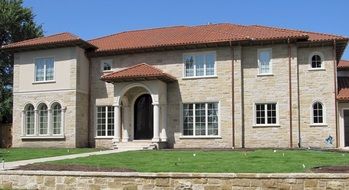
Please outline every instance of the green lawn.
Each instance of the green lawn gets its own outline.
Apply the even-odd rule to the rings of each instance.
[[[70,149],[62,148],[12,148],[8,149],[0,149],[0,163],[3,158],[6,162],[21,160],[33,159],[38,158],[48,157],[65,155],[72,154],[82,153],[96,151],[96,149],[88,148],[74,148]]]
[[[50,162],[50,164],[66,164],[85,165],[112,168],[123,168],[132,169],[141,172],[222,172],[261,173],[284,172],[304,172],[313,167],[319,166],[340,165],[349,165],[349,153],[321,151],[307,150],[275,150],[264,150],[248,151],[167,151],[136,151],[105,155],[93,156],[82,158]]]

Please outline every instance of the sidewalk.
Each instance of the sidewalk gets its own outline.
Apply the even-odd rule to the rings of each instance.
[[[119,150],[121,149],[109,150],[94,152],[92,152],[77,154],[68,155],[51,157],[41,158],[27,160],[23,160],[4,163],[4,167],[0,162],[0,171],[5,170],[14,169],[20,166],[37,163],[53,161],[69,159],[73,159],[77,158],[86,157],[94,155],[100,155],[111,154],[116,153],[129,151],[134,150],[141,150],[141,148],[137,149],[138,148],[134,148],[130,149],[125,149]]]

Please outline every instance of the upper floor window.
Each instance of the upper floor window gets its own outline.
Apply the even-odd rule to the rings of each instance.
[[[183,135],[186,136],[218,136],[218,103],[197,103],[193,104],[183,104]]]
[[[39,58],[35,59],[35,81],[49,81],[54,80],[54,58]]]
[[[311,59],[311,67],[314,68],[321,68],[322,66],[322,60],[320,56],[321,55],[316,55],[318,54],[314,55],[313,55]]]
[[[259,74],[271,74],[272,72],[272,49],[268,48],[269,49],[259,49],[258,52],[258,62]]]
[[[277,124],[277,104],[275,103],[259,103],[255,104],[255,124],[258,125],[270,125]]]
[[[216,59],[216,54],[214,53],[197,53],[193,54],[188,54],[184,56],[185,70],[184,76],[187,77],[195,77],[208,76],[212,76],[216,75],[215,63]]]
[[[314,104],[313,102],[312,109],[312,123],[315,124],[323,124],[324,122],[324,110],[323,106],[321,102],[315,102]]]
[[[112,68],[112,62],[114,62],[110,59],[108,60],[102,60],[101,63],[101,71],[110,71]]]

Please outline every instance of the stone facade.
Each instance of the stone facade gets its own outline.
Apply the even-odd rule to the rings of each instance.
[[[170,148],[216,148],[295,147],[299,145],[303,147],[311,147],[332,148],[336,147],[335,89],[334,84],[336,70],[331,46],[315,47],[299,47],[293,44],[272,44],[260,46],[254,45],[151,52],[87,58],[83,49],[74,47],[19,53],[15,54],[14,87],[14,146],[79,147],[91,146],[101,148],[111,148],[113,143],[113,137],[96,137],[96,106],[119,106],[122,113],[122,126],[120,131],[121,141],[133,141],[133,106],[135,98],[142,93],[148,93],[159,103],[160,135],[159,140],[166,139]],[[55,101],[61,102],[66,108],[64,130],[64,139],[40,138],[22,139],[22,120],[21,113],[25,105],[30,102],[36,106],[41,102],[49,104]],[[199,138],[182,136],[182,104],[195,102],[219,102],[219,135],[215,137]],[[165,84],[161,81],[148,81],[124,82],[113,84],[103,82],[100,78],[105,72],[101,71],[101,60],[113,60],[112,71],[124,69],[140,63],[146,63],[157,68],[175,77],[178,81]],[[183,57],[184,53],[215,52],[216,56],[216,70],[217,76],[187,79],[183,77],[184,68]],[[43,56],[54,56],[57,61],[55,73],[57,77],[55,83],[39,84],[32,83],[33,71],[33,58]],[[277,103],[277,125],[255,126],[255,103],[272,103]],[[270,48],[272,52],[272,75],[258,75],[257,51],[264,48]],[[319,101],[325,106],[325,125],[311,125],[311,106],[314,101]],[[315,51],[322,55],[324,68],[316,70],[310,69],[309,58]],[[126,85],[141,84],[145,87],[137,86],[124,93],[122,97],[117,97]],[[325,143],[325,139],[331,136],[334,140],[332,144]],[[148,89],[159,89],[156,94],[151,94]],[[292,127],[290,120],[292,111]],[[291,64],[289,68],[289,57]],[[291,92],[291,103],[289,96]]]
[[[159,174],[155,173],[119,173],[115,172],[111,173],[105,172],[62,172],[58,173],[53,171],[2,171],[0,174],[0,188],[7,189],[121,189],[125,190],[150,189],[179,189],[193,190],[246,189],[320,189],[349,189],[349,174],[316,174],[312,173],[296,174],[237,174],[233,173],[229,174],[213,174],[203,173],[199,174],[191,173],[163,173]]]

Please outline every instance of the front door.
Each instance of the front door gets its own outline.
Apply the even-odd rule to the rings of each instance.
[[[349,145],[349,110],[344,110],[344,141],[345,147],[348,147]]]
[[[136,99],[134,106],[134,139],[151,139],[153,136],[153,112],[152,99],[150,95],[149,94],[145,94],[140,96]]]

